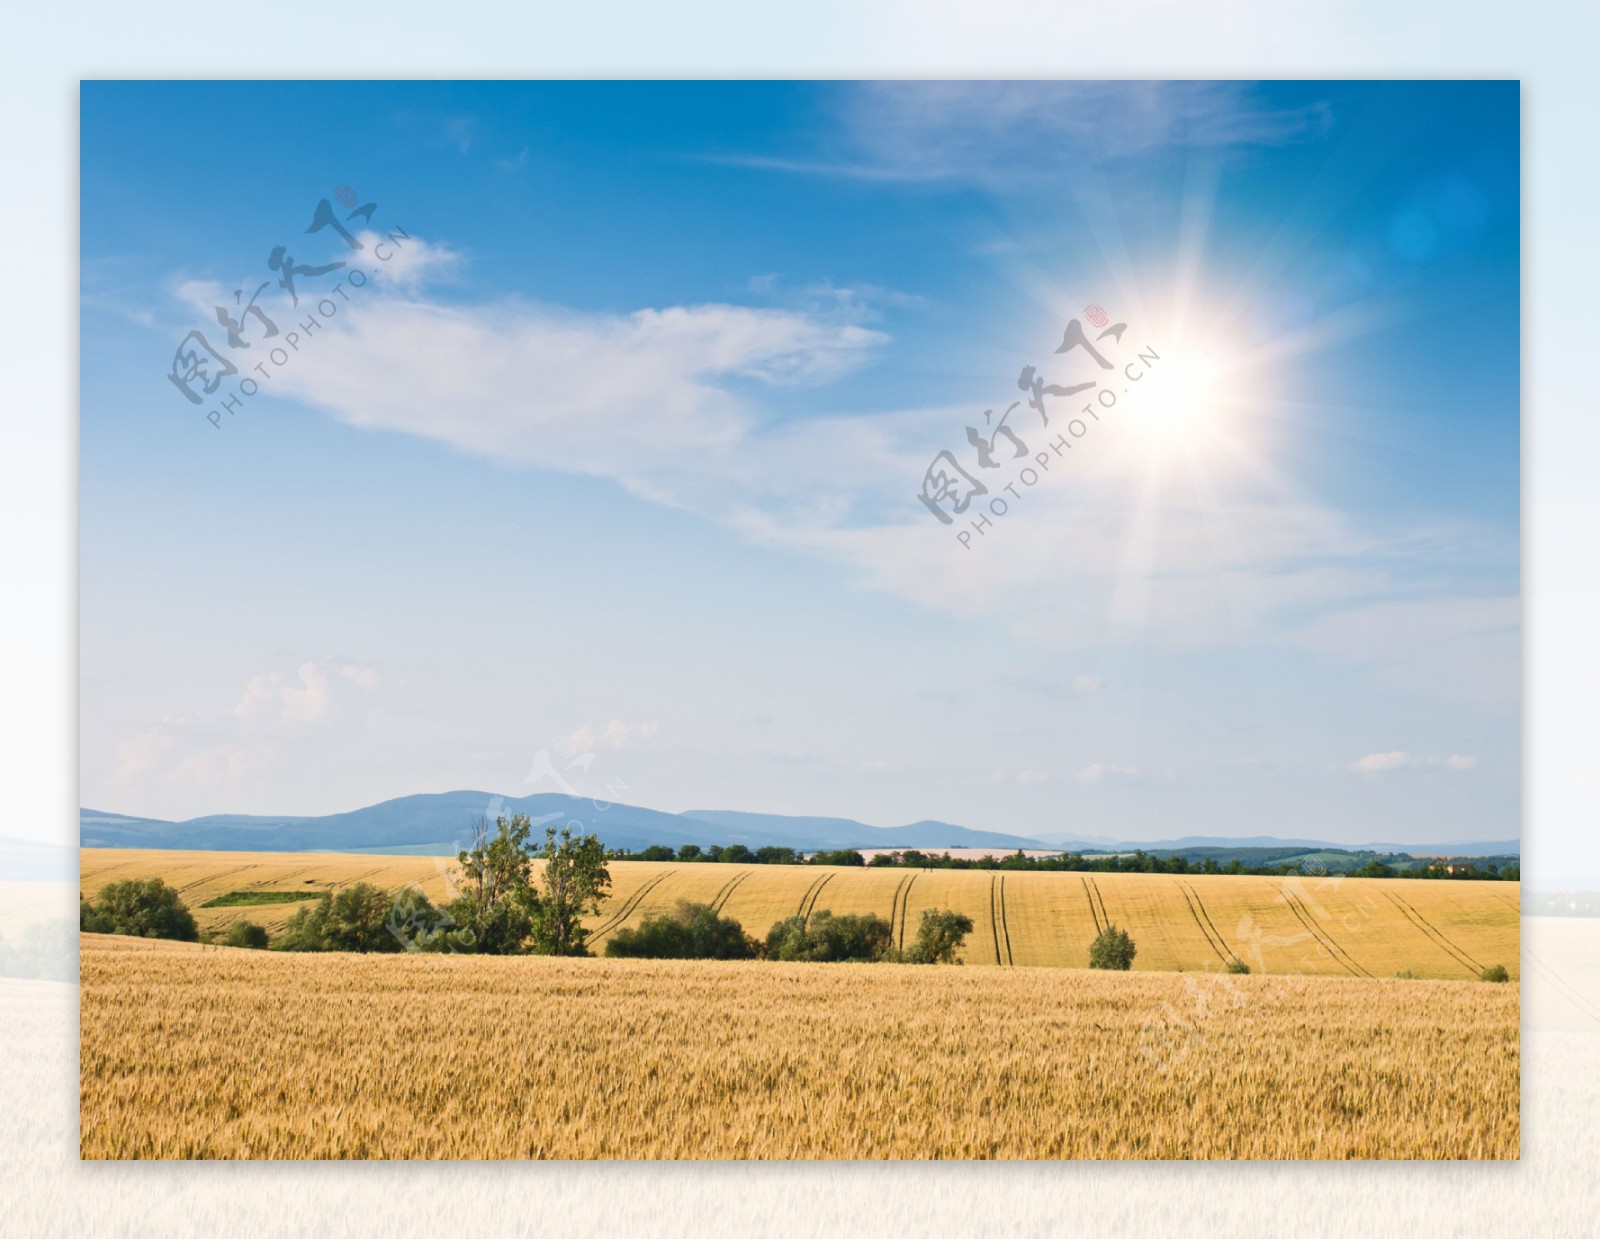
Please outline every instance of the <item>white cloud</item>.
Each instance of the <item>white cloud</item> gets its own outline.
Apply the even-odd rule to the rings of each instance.
[[[1025,769],[1017,772],[1016,781],[1023,784],[1038,784],[1046,782],[1050,779],[1050,774],[1042,770]]]
[[[953,81],[862,84],[844,92],[840,131],[826,156],[752,157],[731,161],[797,172],[904,181],[964,180],[1016,190],[1019,184],[1064,178],[1066,169],[1080,170],[1089,162],[1110,157],[1127,158],[1178,145],[1193,148],[1283,144],[1324,132],[1331,118],[1326,104],[1284,110],[1259,102],[1248,84],[1227,82]]]
[[[611,719],[602,724],[584,723],[570,733],[561,749],[567,753],[580,753],[591,752],[603,746],[620,751],[634,736],[645,742],[654,740],[659,732],[659,725],[654,722],[631,723],[620,719]]]
[[[406,236],[390,242],[387,234],[364,230],[356,235],[365,248],[366,255],[375,255],[380,244],[388,255],[374,267],[362,269],[376,271],[375,277],[386,287],[410,291],[425,283],[452,276],[461,261],[459,253],[443,245],[420,238]],[[356,259],[347,260],[355,265]]]
[[[1081,768],[1076,775],[1078,782],[1086,784],[1097,784],[1108,779],[1121,778],[1131,778],[1140,774],[1137,767],[1097,762]]]
[[[1400,751],[1368,754],[1353,763],[1351,769],[1358,772],[1367,773],[1397,770],[1413,765],[1415,761],[1410,754]]]
[[[238,780],[277,768],[305,745],[316,745],[339,720],[341,703],[372,691],[380,683],[377,670],[351,661],[325,658],[303,662],[290,674],[276,669],[249,677],[231,708],[164,717],[159,723],[143,729],[117,746],[117,767],[112,782],[116,795],[147,794],[153,784],[189,790],[223,788]]]
[[[360,688],[369,690],[375,688],[379,681],[379,674],[375,668],[356,664],[346,663],[340,667],[340,674],[356,683]]]
[[[336,676],[349,680],[363,690],[375,689],[379,678],[376,669],[353,663],[336,664],[332,659],[302,663],[291,682],[277,671],[257,675],[247,683],[240,699],[232,709],[232,714],[240,720],[263,720],[282,723],[308,723],[322,718],[329,712],[332,701],[332,678]]]
[[[1455,772],[1463,772],[1475,769],[1480,763],[1479,757],[1468,755],[1451,755],[1447,757],[1439,757],[1416,755],[1403,751],[1387,751],[1365,755],[1351,764],[1350,770],[1364,774],[1382,773],[1402,770],[1439,769]]]
[[[333,321],[339,325],[281,371],[272,391],[297,397],[355,426],[419,435],[497,461],[614,478],[643,493],[660,496],[678,463],[700,463],[696,473],[738,471],[727,459],[744,446],[754,427],[756,410],[732,388],[742,380],[777,386],[826,381],[860,364],[885,337],[867,328],[791,312],[720,305],[672,307],[601,316],[514,305],[464,310],[377,292]]]
[[[1098,676],[1087,673],[1081,673],[1074,677],[1071,683],[1073,691],[1080,694],[1086,694],[1101,691],[1105,686],[1104,680]]]

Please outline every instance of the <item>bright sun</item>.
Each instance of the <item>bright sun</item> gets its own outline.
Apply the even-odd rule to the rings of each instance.
[[[1130,385],[1126,418],[1129,426],[1144,436],[1162,442],[1196,444],[1222,429],[1220,423],[1225,413],[1226,390],[1222,367],[1206,356],[1204,349],[1181,345],[1177,348],[1162,348],[1160,361],[1147,362],[1135,388]]]

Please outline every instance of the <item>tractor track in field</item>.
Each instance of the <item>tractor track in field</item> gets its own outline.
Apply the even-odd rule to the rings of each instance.
[[[802,901],[802,911],[803,925],[808,926],[810,917],[815,911],[817,901],[823,889],[832,879],[834,875],[830,873],[824,877],[808,890],[809,900],[809,906],[807,906],[804,897]]]
[[[1098,911],[1096,909],[1094,897],[1086,877],[1082,877],[1081,880],[1091,912],[1097,934],[1101,933],[1103,929]]]
[[[1208,915],[1203,921],[1198,896],[1187,885],[1180,882],[1178,886],[1185,899],[1195,923],[1200,930],[1207,943],[1226,965],[1232,954],[1226,950],[1226,945],[1215,931],[1214,926],[1210,926]]]
[[[1297,898],[1286,890],[1280,893],[1291,911],[1316,941],[1330,956],[1339,965],[1354,976],[1371,978],[1375,976],[1343,949],[1324,931],[1319,931],[1315,923],[1316,917]]]
[[[1105,927],[1110,928],[1111,923],[1104,899],[1096,880],[1090,875],[1088,882],[1093,891],[1094,897],[1099,900],[1100,917]]]
[[[803,893],[795,915],[804,918],[808,916],[808,904],[814,892],[818,890],[828,876],[812,880]]]
[[[727,903],[736,888],[753,874],[754,870],[745,870],[732,879],[719,890],[710,903],[710,907],[713,913],[720,913]]]
[[[631,916],[651,891],[676,871],[669,870],[646,883],[627,899],[616,913],[607,918],[593,934],[589,941],[595,942],[616,929]]]
[[[243,872],[253,867],[247,864],[202,877],[177,888],[180,895],[186,895],[199,886],[216,882],[231,875]]]
[[[1005,875],[999,875],[998,880],[998,918],[997,941],[997,964],[999,953],[999,945],[1003,941],[1005,952],[1005,966],[1014,968],[1014,957],[1012,951],[1005,906]]]
[[[909,904],[909,896],[915,881],[919,874],[912,874],[906,882],[900,903],[900,917],[897,946],[902,950],[904,949],[904,941]]]
[[[991,928],[997,966],[1003,966],[1004,960],[1000,946],[998,900],[997,893],[998,875],[991,875]]]
[[[1216,927],[1207,910],[1197,889],[1191,884],[1190,889],[1197,907],[1206,924],[1229,958],[1237,959],[1237,955],[1229,945]]]
[[[892,896],[889,923],[892,935],[898,933],[897,928],[903,923],[900,914],[900,898],[911,880],[911,875],[905,875],[899,880]]]
[[[1484,967],[1437,929],[1410,904],[1386,890],[1385,895],[1409,921],[1471,974],[1475,975],[1483,973]]]

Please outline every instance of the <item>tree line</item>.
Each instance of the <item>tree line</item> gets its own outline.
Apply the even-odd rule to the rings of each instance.
[[[1224,863],[1211,857],[1191,859],[1179,854],[1159,855],[1138,850],[1130,854],[1085,854],[1074,852],[1032,858],[1020,849],[1012,854],[968,858],[915,849],[875,853],[870,859],[856,849],[823,850],[808,854],[794,848],[773,846],[752,849],[743,844],[703,846],[688,843],[676,849],[658,844],[636,851],[617,849],[607,853],[612,859],[686,863],[811,865],[845,867],[1112,873],[1154,873],[1184,875],[1246,875],[1283,877],[1304,872],[1303,860],[1293,859],[1251,865],[1236,857]],[[1408,856],[1392,856],[1388,861],[1378,856],[1341,873],[1348,877],[1444,880],[1519,880],[1520,863],[1472,860],[1452,863],[1440,861],[1419,862]]]

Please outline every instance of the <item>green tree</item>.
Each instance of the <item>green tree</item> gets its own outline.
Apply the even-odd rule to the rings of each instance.
[[[681,862],[693,862],[702,860],[702,851],[699,845],[691,844],[685,844],[678,849],[677,859]]]
[[[268,947],[269,940],[267,931],[259,925],[244,919],[238,919],[221,938],[215,941],[222,946],[260,950]]]
[[[671,847],[663,845],[652,845],[645,848],[638,856],[639,860],[655,862],[670,862],[677,856]]]
[[[80,929],[89,932],[198,942],[199,934],[195,920],[176,891],[159,878],[113,882],[102,889],[94,903],[80,899]]]
[[[364,882],[359,882],[333,893],[323,924],[324,950],[368,953],[400,951],[403,945],[390,933],[387,925],[392,902],[389,892]]]
[[[327,950],[326,925],[332,898],[331,893],[326,893],[312,906],[301,905],[289,919],[276,945],[279,950],[295,952]]]
[[[1089,954],[1089,967],[1094,969],[1129,970],[1136,955],[1136,947],[1128,933],[1109,923],[1092,943]]]
[[[1504,965],[1494,965],[1481,970],[1481,980],[1494,983],[1502,983],[1510,981],[1509,974]]]
[[[967,915],[951,910],[929,908],[922,913],[914,945],[906,951],[905,958],[908,963],[948,964],[954,962],[956,954],[973,928],[973,922]]]
[[[547,827],[546,842],[539,854],[545,863],[542,884],[533,905],[532,937],[536,950],[546,955],[581,956],[589,954],[586,944],[587,932],[580,921],[584,915],[597,912],[611,884],[604,848],[595,834],[575,838],[570,828],[562,828],[558,839],[556,827]]]
[[[759,947],[736,920],[719,916],[710,906],[680,900],[673,912],[648,917],[638,928],[617,931],[607,942],[605,952],[608,957],[735,960],[754,958]]]
[[[532,878],[533,853],[528,843],[532,825],[526,814],[497,817],[492,838],[485,818],[477,820],[475,847],[459,852],[459,894],[447,908],[456,928],[469,933],[477,951],[489,954],[508,954],[523,951],[533,931],[537,900]]]
[[[861,961],[872,962],[882,960],[892,946],[892,929],[888,921],[874,914],[835,916],[828,910],[821,910],[808,918],[793,916],[772,925],[766,939],[766,956],[774,960],[826,962]]]

